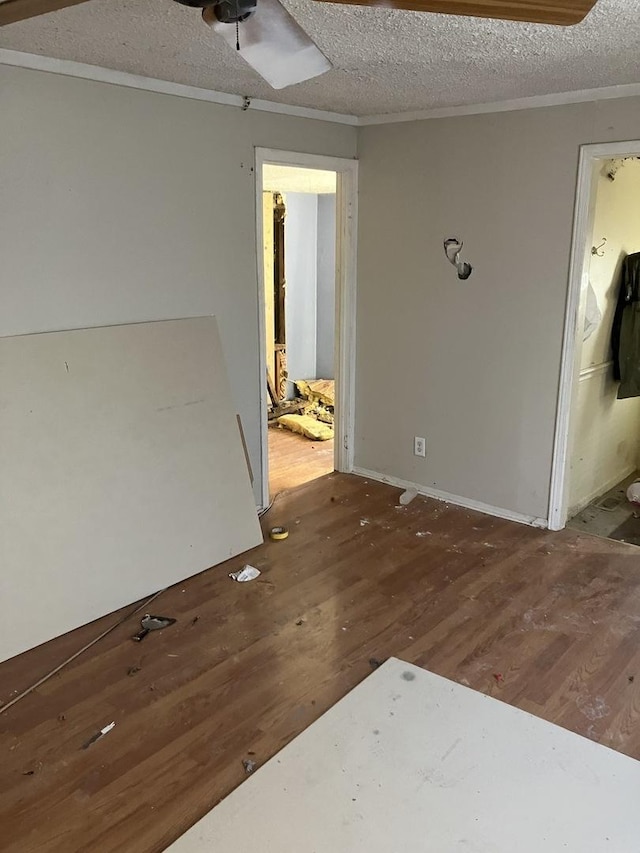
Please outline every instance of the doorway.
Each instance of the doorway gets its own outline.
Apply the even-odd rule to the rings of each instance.
[[[356,162],[350,160],[258,150],[256,164],[258,246],[258,278],[260,294],[260,350],[263,417],[262,422],[262,502],[265,507],[278,493],[337,470],[352,470],[353,301],[355,293],[355,232]]]
[[[550,510],[550,529],[560,529],[566,525],[580,531],[640,545],[640,505],[628,499],[628,488],[640,475],[640,398],[619,375],[619,357],[624,353],[618,339],[623,312],[637,310],[619,299],[627,269],[640,249],[640,143],[618,143],[606,145],[584,146],[581,150],[563,356],[558,412]]]

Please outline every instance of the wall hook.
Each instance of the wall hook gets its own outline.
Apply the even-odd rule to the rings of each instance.
[[[592,246],[591,250],[591,254],[595,256],[602,257],[604,256],[604,251],[598,251],[607,243],[607,238],[603,237],[601,243],[597,246]]]
[[[248,110],[251,104],[251,98],[247,95],[243,96],[243,102],[241,107],[242,111],[244,111]]]
[[[445,254],[450,263],[457,268],[458,279],[467,280],[471,274],[473,267],[467,262],[460,260],[460,253],[463,245],[462,241],[455,237],[444,239],[444,248]]]

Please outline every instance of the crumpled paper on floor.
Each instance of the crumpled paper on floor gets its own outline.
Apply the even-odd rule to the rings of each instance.
[[[229,573],[230,578],[238,582],[248,582],[258,577],[262,573],[258,569],[249,565],[245,565],[241,570]]]

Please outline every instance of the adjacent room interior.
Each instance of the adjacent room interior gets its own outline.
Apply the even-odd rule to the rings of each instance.
[[[638,11],[621,0],[501,3],[484,2],[354,3],[205,0],[199,9],[171,0],[0,0],[0,847],[8,853],[206,853],[371,853],[482,850],[498,853],[637,853],[640,830],[640,510],[633,483],[640,477],[640,85],[637,67]]]
[[[336,205],[337,173],[325,170],[265,164],[262,168],[264,258],[263,262],[266,363],[268,395],[268,450],[270,499],[285,490],[334,471],[334,432],[336,392],[335,322],[336,314]]]

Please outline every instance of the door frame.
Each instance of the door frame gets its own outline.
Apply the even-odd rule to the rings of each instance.
[[[267,414],[265,288],[263,240],[263,168],[265,164],[333,171],[337,172],[336,201],[335,344],[334,354],[336,399],[334,458],[334,469],[341,472],[353,472],[354,411],[355,407],[355,344],[357,251],[358,160],[352,159],[255,147],[257,271],[259,318],[259,357],[261,481],[260,491],[262,509],[269,505],[268,425]]]
[[[560,530],[566,525],[568,513],[569,487],[569,473],[572,445],[573,412],[575,412],[582,347],[577,333],[584,321],[584,276],[588,275],[591,243],[594,220],[598,171],[602,162],[606,160],[640,155],[640,141],[588,144],[580,147],[570,260],[569,279],[565,316],[551,478],[548,523],[549,530]]]

